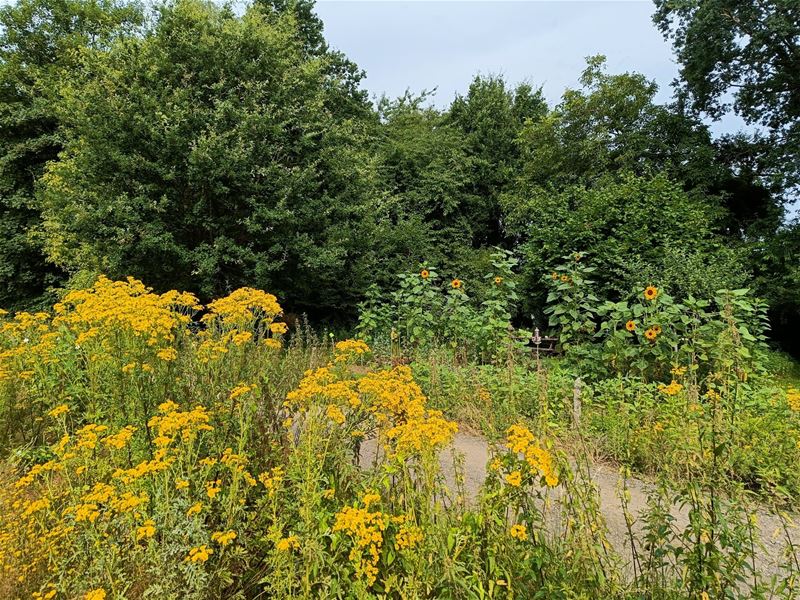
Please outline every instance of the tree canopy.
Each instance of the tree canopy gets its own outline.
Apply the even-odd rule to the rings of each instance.
[[[362,86],[363,71],[342,53],[329,48],[312,0],[254,0],[240,10],[205,0],[172,0],[147,7],[123,0],[19,0],[0,12],[0,305],[34,307],[47,293],[103,273],[113,277],[135,275],[161,290],[178,286],[208,299],[244,285],[271,290],[291,309],[322,318],[350,319],[371,284],[392,286],[397,273],[427,265],[468,280],[483,272],[497,247],[515,253],[525,276],[519,309],[539,314],[544,304],[541,277],[565,252],[579,251],[595,264],[599,288],[611,299],[628,285],[664,281],[676,296],[712,291],[716,286],[749,285],[766,298],[780,323],[800,323],[796,286],[797,226],[786,222],[784,209],[795,167],[797,9],[773,0],[749,8],[734,0],[656,2],[656,22],[674,43],[683,74],[673,101],[658,103],[656,84],[641,73],[609,73],[602,56],[590,57],[576,89],[566,90],[558,103],[549,106],[539,89],[527,83],[513,84],[500,75],[478,75],[447,105],[437,105],[428,91],[370,102]],[[707,119],[731,109],[765,128],[761,134],[712,135]]]

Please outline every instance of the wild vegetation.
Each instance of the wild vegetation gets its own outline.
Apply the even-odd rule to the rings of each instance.
[[[446,107],[436,108],[427,92],[369,101],[356,64],[329,46],[308,0],[259,0],[236,7],[198,0],[172,0],[145,6],[125,0],[19,0],[0,9],[0,306],[0,427],[0,597],[17,599],[254,598],[795,598],[800,596],[796,516],[800,493],[800,370],[794,358],[800,316],[800,226],[787,215],[797,188],[797,64],[800,16],[794,2],[656,1],[654,22],[674,45],[682,69],[673,103],[657,104],[655,83],[638,73],[608,74],[603,57],[589,57],[579,85],[551,107],[537,88],[480,75]],[[706,120],[732,109],[759,131],[714,138]]]

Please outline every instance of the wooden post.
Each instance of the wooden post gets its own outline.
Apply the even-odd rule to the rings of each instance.
[[[581,389],[582,383],[579,376],[575,380],[573,390],[573,420],[575,428],[580,428],[581,418]]]

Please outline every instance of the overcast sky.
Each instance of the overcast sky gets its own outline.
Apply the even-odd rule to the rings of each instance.
[[[669,85],[679,72],[670,47],[652,23],[653,3],[649,0],[542,1],[456,0],[443,1],[337,0],[317,0],[317,12],[324,22],[327,41],[357,63],[368,74],[363,86],[372,94],[400,95],[408,88],[414,91],[437,88],[436,105],[447,106],[457,92],[464,92],[475,74],[501,73],[512,83],[526,81],[537,87],[541,85],[550,103],[557,102],[565,88],[578,86],[578,78],[585,65],[585,57],[596,54],[607,55],[609,72],[639,71],[660,85],[659,100],[666,101],[673,95]],[[741,123],[732,116],[712,128],[718,132],[736,130]]]

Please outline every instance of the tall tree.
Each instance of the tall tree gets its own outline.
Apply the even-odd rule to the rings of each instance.
[[[66,149],[43,177],[44,228],[50,257],[73,273],[83,269],[101,270],[112,275],[136,274],[159,288],[176,286],[210,296],[244,284],[271,290],[302,310],[324,305],[328,310],[352,303],[371,271],[365,264],[376,251],[369,231],[374,173],[368,147],[374,121],[357,115],[371,115],[361,94],[351,92],[358,82],[331,75],[330,63],[339,58],[308,52],[306,36],[290,11],[277,16],[256,3],[239,16],[227,8],[199,0],[180,0],[162,6],[154,29],[144,37],[116,42],[109,52],[91,54],[84,62],[84,77],[63,89]]]
[[[130,32],[142,20],[138,5],[111,0],[21,0],[0,10],[0,181],[0,305],[16,307],[32,303],[59,279],[60,271],[47,263],[39,245],[29,233],[40,221],[39,208],[34,195],[35,184],[48,161],[55,159],[62,146],[60,123],[55,107],[59,82],[70,75],[84,49],[104,49],[115,38]]]
[[[800,4],[795,0],[655,0],[656,9],[654,21],[667,39],[672,42],[681,68],[681,89],[695,110],[718,118],[732,108],[749,123],[765,127],[772,141],[767,148],[773,166],[770,175],[784,178],[789,185],[797,183],[800,176]]]
[[[527,122],[540,120],[547,113],[547,106],[540,89],[535,91],[529,84],[521,84],[511,90],[501,76],[475,76],[465,95],[458,95],[451,105],[447,114],[447,121],[463,133],[471,167],[469,190],[475,196],[483,199],[485,214],[478,230],[479,236],[474,240],[477,245],[502,245],[506,239],[499,197],[513,180],[521,162],[521,153],[517,144],[517,138]]]

